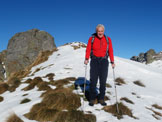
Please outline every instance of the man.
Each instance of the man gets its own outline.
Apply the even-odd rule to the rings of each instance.
[[[108,56],[110,57],[112,68],[115,68],[113,52],[112,43],[110,37],[106,37],[104,34],[105,29],[104,25],[100,24],[98,24],[96,28],[96,33],[92,35],[93,36],[89,38],[87,46],[85,59],[84,64],[86,64],[87,65],[89,61],[89,57],[91,56],[90,69],[90,100],[89,105],[92,106],[94,105],[95,100],[97,96],[96,95],[96,87],[98,79],[99,77],[100,87],[99,89],[100,93],[98,96],[98,100],[101,105],[106,106],[106,104],[104,100],[105,93],[106,87],[106,83],[108,72],[108,68],[109,64],[108,60]]]

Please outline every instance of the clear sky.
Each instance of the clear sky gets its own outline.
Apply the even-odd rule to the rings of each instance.
[[[105,34],[111,38],[113,43],[114,50],[114,54],[120,57],[129,58],[134,55],[137,55],[141,52],[145,52],[151,48],[155,49],[156,52],[162,51],[162,0],[6,0],[0,2],[0,51],[7,49],[7,45],[9,40],[12,36],[18,32],[23,32],[35,28],[49,32],[54,38],[57,46],[63,45],[68,42],[80,41],[86,43],[91,35],[91,34],[95,32],[95,28],[97,24],[104,24],[106,29]]]

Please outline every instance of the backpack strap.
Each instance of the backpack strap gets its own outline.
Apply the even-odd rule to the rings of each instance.
[[[108,53],[109,41],[107,36],[105,35],[104,35],[106,39],[107,43],[106,56],[105,54],[104,58],[108,58]]]
[[[93,44],[95,37],[94,33],[92,36],[91,45],[91,55],[90,53],[92,59],[93,56],[93,52],[92,47],[93,49]]]

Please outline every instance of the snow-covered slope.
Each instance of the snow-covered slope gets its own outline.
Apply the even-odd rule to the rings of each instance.
[[[155,67],[162,70],[162,60],[159,60],[155,61],[149,64],[148,65],[152,67]]]
[[[121,97],[127,97],[135,103],[133,104],[128,103],[122,100],[122,102],[131,109],[134,116],[139,119],[135,119],[125,115],[123,119],[119,120],[111,114],[106,112],[102,109],[103,107],[99,104],[93,106],[93,107],[89,106],[87,101],[84,101],[84,105],[79,108],[81,110],[90,111],[97,116],[97,122],[137,122],[135,121],[142,122],[162,122],[162,117],[158,115],[159,121],[152,116],[153,112],[145,107],[151,108],[156,111],[162,113],[162,110],[157,109],[152,107],[153,103],[162,106],[162,70],[145,65],[140,63],[125,59],[117,57],[115,57],[116,68],[115,69],[115,74],[116,78],[119,77],[123,78],[126,83],[120,86],[117,86],[118,100],[119,102]],[[69,77],[85,77],[85,65],[83,64],[85,55],[85,48],[81,48],[74,50],[74,46],[80,45],[77,43],[72,43],[67,45],[58,47],[58,51],[53,53],[46,62],[43,63],[36,66],[31,69],[32,70],[31,74],[27,77],[22,80],[24,81],[29,78],[33,78],[38,76],[42,77],[45,81],[48,81],[48,79],[43,77],[44,76],[49,73],[55,73],[56,76],[54,78],[55,80],[64,78]],[[43,99],[40,96],[42,92],[37,90],[39,88],[35,87],[33,90],[27,91],[20,90],[28,85],[27,84],[23,84],[15,90],[17,91],[11,93],[8,91],[0,95],[0,96],[4,97],[4,101],[0,102],[0,122],[5,122],[5,120],[13,111],[25,122],[37,122],[26,119],[23,115],[28,112],[33,105],[40,102]],[[112,105],[116,102],[113,76],[113,71],[110,65],[108,76],[107,83],[114,87],[106,89],[106,96],[109,96],[110,100],[106,101],[108,105]],[[33,100],[25,104],[20,104],[20,101],[26,97]],[[133,82],[138,80],[140,81],[147,87],[142,87],[134,84]],[[41,69],[32,76],[30,76],[37,68]],[[88,66],[87,78],[89,81],[89,64]],[[81,90],[73,91],[77,93],[82,91]],[[27,96],[23,96],[24,94],[28,94]],[[83,104],[83,98],[82,101]]]

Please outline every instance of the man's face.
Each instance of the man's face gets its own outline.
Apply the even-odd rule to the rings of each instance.
[[[97,35],[100,39],[101,38],[104,36],[104,28],[103,27],[99,27],[97,30]]]

